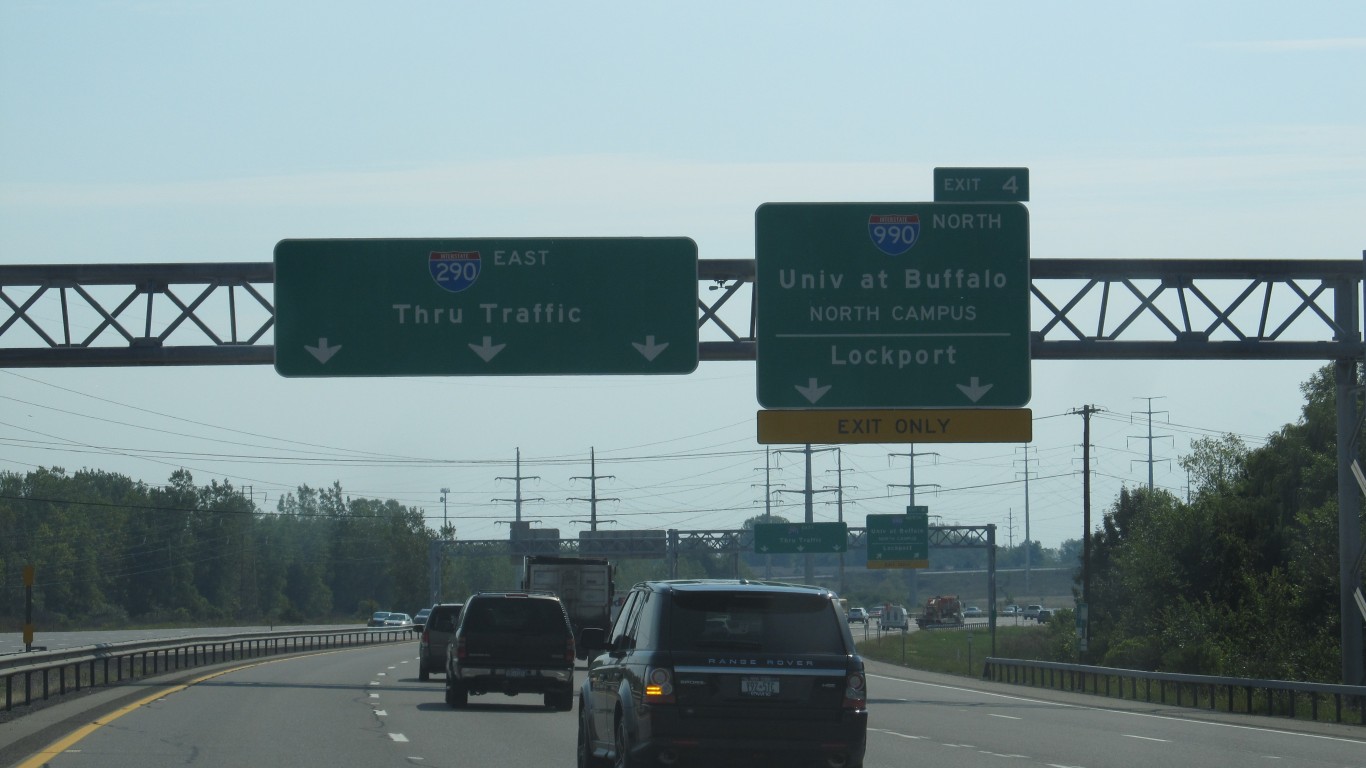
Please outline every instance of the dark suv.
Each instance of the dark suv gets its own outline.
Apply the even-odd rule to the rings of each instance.
[[[809,765],[824,768],[860,768],[864,760],[868,712],[865,672],[836,596],[824,588],[743,580],[651,581],[634,586],[608,635],[597,629],[585,629],[581,640],[591,653],[604,652],[589,661],[587,678],[580,688],[578,766],[708,765]]]
[[[422,628],[419,643],[419,680],[428,681],[430,673],[444,671],[448,645],[454,635],[463,604],[457,603],[446,603],[432,606]]]
[[[503,693],[510,696],[524,693],[543,694],[545,705],[554,709],[569,710],[573,709],[574,640],[566,610],[557,596],[546,593],[486,593],[471,595],[464,604],[454,638],[447,647],[445,701],[452,707],[464,707],[470,694]]]

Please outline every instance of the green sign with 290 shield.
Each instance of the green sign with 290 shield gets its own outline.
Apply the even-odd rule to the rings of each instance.
[[[755,554],[833,553],[847,551],[848,537],[848,526],[842,522],[806,523],[757,523],[753,526]]]
[[[1028,211],[1019,203],[768,203],[756,212],[756,369],[758,401],[765,407],[782,409],[1021,407],[1030,400],[1030,295]]]
[[[583,238],[284,240],[275,246],[275,368],[283,376],[518,375],[691,373],[698,365],[697,248],[691,238]]]

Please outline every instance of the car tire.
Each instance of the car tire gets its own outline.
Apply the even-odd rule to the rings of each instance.
[[[591,714],[587,709],[584,702],[580,700],[577,746],[577,768],[609,768],[609,764],[603,759],[594,756],[592,744],[590,719]]]
[[[623,717],[618,716],[614,730],[615,760],[613,764],[614,768],[638,768],[638,762],[631,757],[629,738],[626,724]]]
[[[448,680],[445,689],[445,700],[448,705],[453,708],[462,708],[467,706],[468,702],[468,691],[462,686]]]
[[[420,661],[419,664],[418,677],[419,681],[428,681],[430,677],[430,674],[425,664]]]

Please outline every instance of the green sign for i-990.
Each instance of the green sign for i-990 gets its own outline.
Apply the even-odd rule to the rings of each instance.
[[[466,375],[687,374],[698,365],[697,247],[689,237],[659,238],[576,238],[283,240],[275,248],[275,368],[282,376],[296,377]]]
[[[768,203],[756,212],[756,359],[757,399],[763,407],[780,409],[1021,407],[1030,400],[1030,295],[1028,210],[1020,203]]]

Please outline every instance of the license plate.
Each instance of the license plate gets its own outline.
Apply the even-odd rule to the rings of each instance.
[[[529,676],[528,669],[510,668],[506,672],[506,676],[510,678],[523,678]]]
[[[779,691],[779,678],[771,676],[763,676],[761,677],[742,677],[740,681],[740,690],[743,695],[765,697],[777,695]]]

